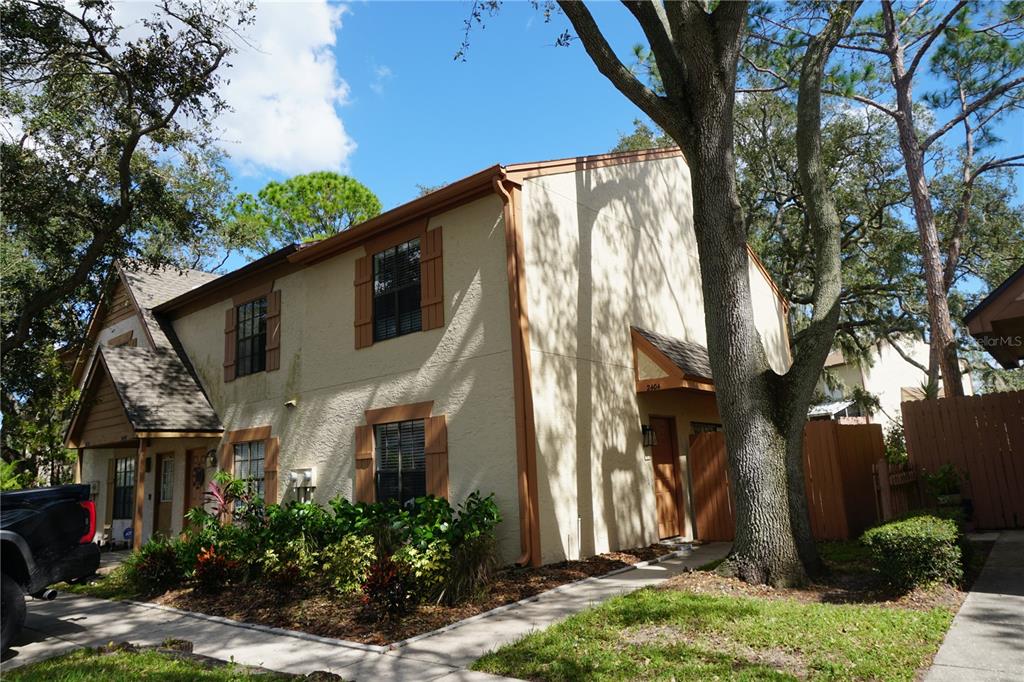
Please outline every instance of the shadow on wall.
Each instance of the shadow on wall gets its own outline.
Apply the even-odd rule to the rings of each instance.
[[[649,542],[657,538],[652,468],[642,449],[629,326],[647,325],[666,334],[705,344],[704,312],[691,218],[688,176],[677,164],[661,162],[582,171],[550,182],[530,181],[527,250],[532,354],[539,463],[546,475],[539,475],[544,559],[553,560],[560,549],[569,558]],[[680,423],[680,439],[687,437]]]

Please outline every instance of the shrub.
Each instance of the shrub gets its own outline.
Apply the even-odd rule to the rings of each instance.
[[[374,620],[381,622],[394,623],[409,613],[416,604],[414,580],[408,568],[388,556],[383,556],[371,564],[368,575],[362,586],[363,597],[362,601],[368,615]]]
[[[939,467],[933,473],[923,472],[922,477],[925,483],[932,495],[937,497],[956,494],[960,492],[960,481],[956,468],[951,464],[947,463]]]
[[[408,568],[416,584],[417,592],[425,599],[436,600],[446,593],[447,581],[452,560],[452,551],[447,541],[443,539],[437,539],[422,549],[413,544],[405,545],[394,554],[394,560]]]
[[[930,516],[916,516],[870,529],[863,535],[862,541],[869,549],[877,568],[890,585],[898,589],[905,590],[935,582],[959,583],[963,574],[959,530],[955,521]]]
[[[199,553],[195,566],[194,575],[197,589],[202,592],[213,594],[218,592],[231,582],[238,569],[238,563],[217,551],[212,545]]]
[[[356,592],[367,579],[369,570],[375,559],[375,544],[371,536],[351,534],[343,537],[340,541],[327,546],[321,552],[321,569],[324,577],[334,589],[341,593]]]
[[[250,561],[247,572],[250,578],[260,574],[279,589],[285,589],[303,584],[315,578],[319,572],[318,557],[308,546],[304,538],[300,535],[277,549],[271,548],[266,549],[258,562]]]
[[[123,570],[125,579],[132,589],[139,593],[148,595],[161,593],[178,586],[184,577],[179,560],[178,546],[175,542],[157,534],[126,559]]]
[[[472,492],[460,506],[458,516],[453,526],[451,535],[452,559],[449,565],[445,583],[444,599],[447,603],[452,604],[477,594],[490,577],[497,566],[497,555],[494,531],[501,518],[500,512],[491,494],[483,498],[478,492]]]

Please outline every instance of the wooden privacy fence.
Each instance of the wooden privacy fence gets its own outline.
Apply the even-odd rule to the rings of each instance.
[[[924,506],[918,470],[911,463],[891,464],[882,457],[873,467],[877,517],[879,521],[887,521]]]
[[[816,539],[845,539],[858,536],[863,530],[877,522],[872,465],[885,454],[881,426],[872,424],[843,425],[832,421],[809,421],[805,428],[804,460],[805,478],[812,530]],[[706,541],[729,541],[733,539],[735,526],[734,503],[728,479],[724,433],[714,432],[695,434],[690,440],[689,463],[692,482],[696,538]]]
[[[917,470],[933,472],[945,464],[951,464],[960,474],[962,496],[972,501],[975,527],[988,529],[1024,527],[1024,391],[903,402],[902,410],[906,442],[911,465]]]

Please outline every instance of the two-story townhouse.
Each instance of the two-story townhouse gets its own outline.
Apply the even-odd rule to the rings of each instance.
[[[97,358],[88,368],[81,404],[69,430],[69,446],[80,448],[82,481],[95,481],[100,510],[130,498],[134,540],[182,529],[184,510],[201,502],[204,487],[218,467],[249,479],[271,501],[301,499],[404,500],[424,494],[444,496],[456,504],[474,490],[494,494],[504,516],[498,539],[503,558],[538,564],[693,534],[690,500],[689,436],[719,425],[707,354],[704,309],[692,222],[688,168],[677,151],[659,150],[490,167],[313,245],[289,246],[219,278],[187,272],[180,277],[205,280],[174,296],[136,306],[140,319],[150,317],[167,338],[169,349],[108,345],[112,331],[97,321]],[[755,317],[773,367],[784,372],[790,363],[784,300],[752,252],[749,267]],[[121,273],[121,283],[176,277],[176,273]],[[125,459],[132,461],[133,489],[119,482]],[[121,430],[102,431],[115,420]]]

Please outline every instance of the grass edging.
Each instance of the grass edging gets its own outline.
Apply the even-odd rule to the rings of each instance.
[[[391,644],[390,649],[396,649],[401,648],[435,635],[449,631],[470,623],[507,611],[515,607],[537,602],[548,596],[582,584],[605,579],[633,570],[657,564],[673,558],[677,558],[692,554],[694,550],[692,546],[683,550],[677,550],[653,559],[644,561],[628,566],[622,567],[598,576],[591,576],[570,582],[517,601],[502,605],[434,630],[417,635]]]

